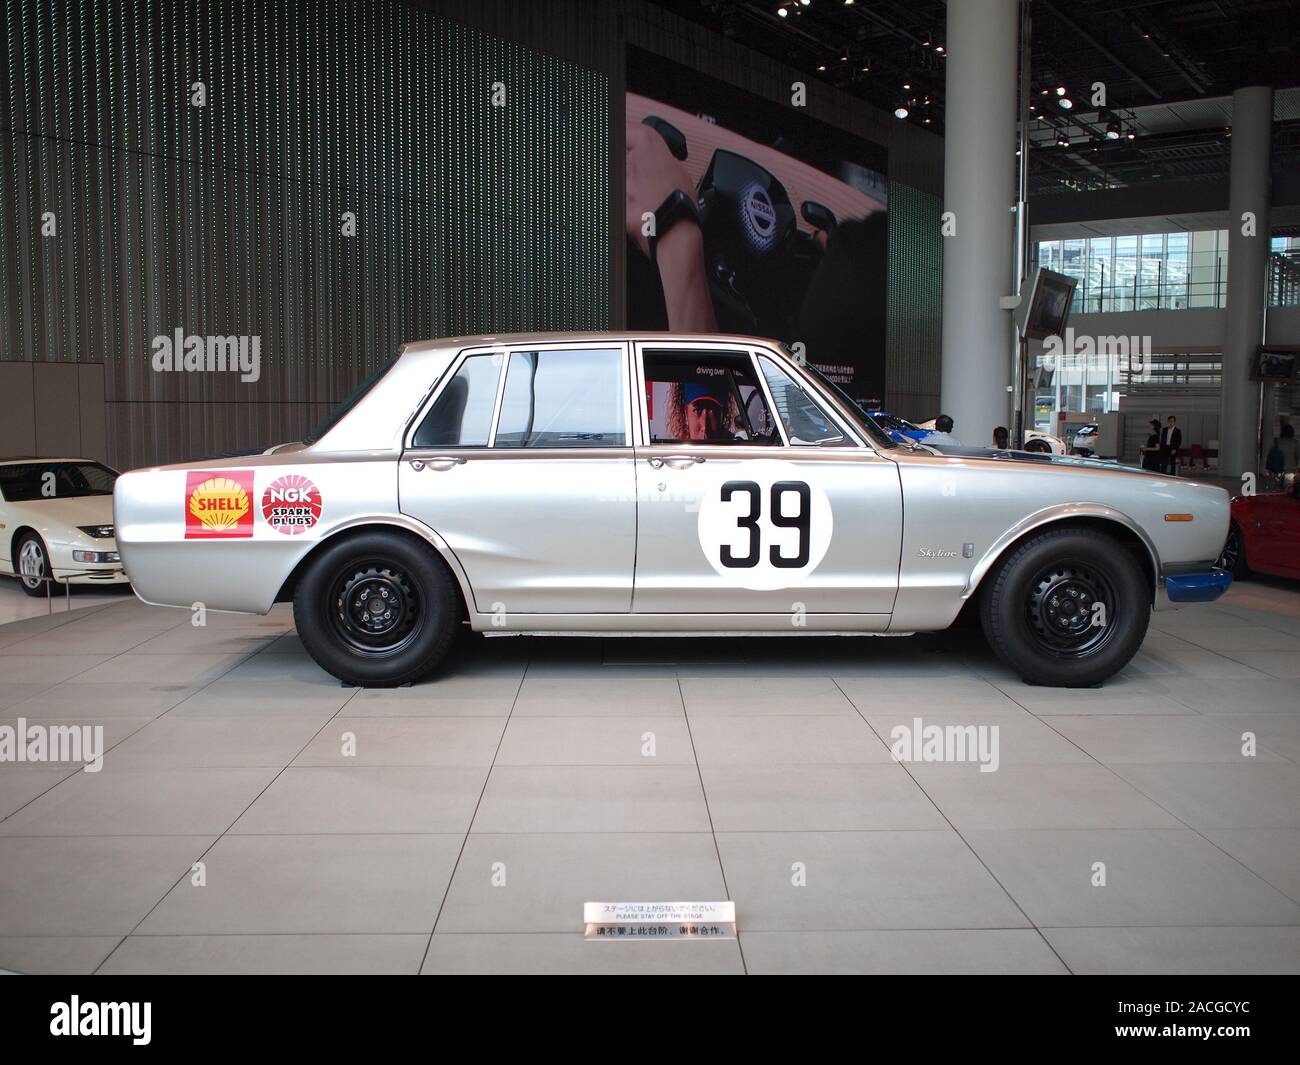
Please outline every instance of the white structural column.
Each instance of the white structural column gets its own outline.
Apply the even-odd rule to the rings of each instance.
[[[1009,425],[1012,354],[1010,312],[1000,309],[999,298],[1010,293],[1013,262],[1018,45],[1018,0],[964,0],[947,4],[944,211],[955,214],[955,234],[944,237],[941,407],[955,419],[955,435],[968,445],[986,446],[996,425]]]
[[[1269,217],[1271,196],[1270,181],[1273,93],[1269,87],[1248,87],[1233,92],[1228,233],[1229,237],[1226,306],[1222,366],[1222,390],[1219,464],[1222,475],[1238,479],[1243,472],[1259,472],[1258,437],[1260,411],[1259,384],[1249,379],[1257,347],[1263,341],[1266,310],[1266,277],[1270,239]],[[1253,236],[1243,231],[1246,226],[1253,228]]]

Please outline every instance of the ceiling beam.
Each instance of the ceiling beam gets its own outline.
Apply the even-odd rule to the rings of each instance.
[[[1159,91],[1112,51],[1047,0],[1039,0],[1039,5],[1048,11],[1069,30],[1085,41],[1156,100],[1162,100],[1163,96]]]

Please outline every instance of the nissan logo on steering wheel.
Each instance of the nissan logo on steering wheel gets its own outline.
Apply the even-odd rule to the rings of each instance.
[[[768,192],[756,182],[751,182],[743,190],[740,197],[741,216],[743,228],[749,241],[757,252],[767,252],[774,242],[776,231],[776,211]]]

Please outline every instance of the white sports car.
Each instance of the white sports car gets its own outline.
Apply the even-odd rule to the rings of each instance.
[[[193,462],[123,474],[115,488],[115,513],[124,560],[138,596],[152,603],[265,613],[278,600],[293,600],[298,635],[320,665],[351,684],[393,685],[418,679],[449,653],[461,625],[489,634],[888,633],[942,630],[970,603],[996,651],[1023,676],[1043,685],[1091,685],[1122,670],[1141,644],[1152,608],[1214,600],[1232,579],[1216,566],[1229,530],[1229,497],[1223,488],[1051,455],[979,450],[969,456],[898,445],[828,379],[771,341],[735,336],[579,333],[456,338],[412,344],[306,442],[268,454]]]
[[[113,519],[113,491],[118,473],[97,461],[80,458],[26,458],[0,461],[0,568],[0,574],[18,577],[23,590],[33,596],[46,596],[48,580],[63,584],[122,584],[128,581],[118,554]]]

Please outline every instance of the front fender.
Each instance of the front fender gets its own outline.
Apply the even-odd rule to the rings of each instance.
[[[983,578],[1011,544],[1036,529],[1073,520],[1101,521],[1112,522],[1122,526],[1136,537],[1146,550],[1155,582],[1152,590],[1159,585],[1163,570],[1159,554],[1155,545],[1148,534],[1132,517],[1113,507],[1100,503],[1085,502],[1052,505],[1031,513],[1006,530],[986,551],[972,570],[961,597],[964,602],[975,592]]]

